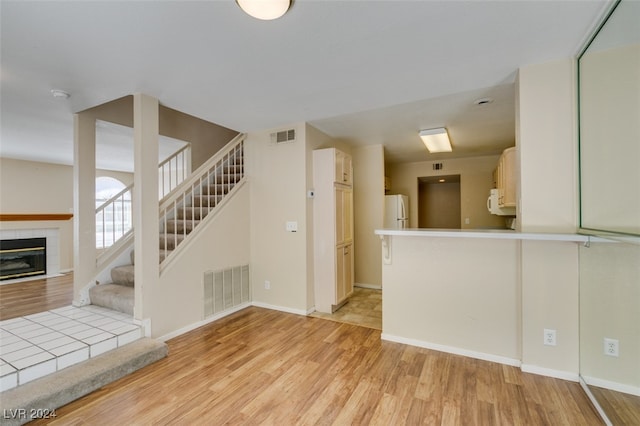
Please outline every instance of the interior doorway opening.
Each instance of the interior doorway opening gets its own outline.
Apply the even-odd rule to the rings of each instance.
[[[460,183],[460,175],[447,175],[443,176],[418,177],[418,226],[421,228],[434,228],[461,229],[461,206]]]

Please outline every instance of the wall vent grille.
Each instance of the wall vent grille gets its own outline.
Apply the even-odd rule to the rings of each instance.
[[[222,270],[205,272],[203,277],[204,289],[204,310],[205,318],[218,314],[226,310],[231,309],[251,301],[249,277],[249,265],[243,265]]]
[[[433,170],[443,170],[443,163],[433,163]]]
[[[271,133],[271,143],[276,144],[292,142],[296,139],[295,129],[285,130]]]

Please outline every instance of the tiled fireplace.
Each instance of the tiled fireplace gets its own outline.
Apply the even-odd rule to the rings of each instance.
[[[1,265],[0,278],[2,284],[33,278],[58,275],[60,271],[59,240],[59,230],[55,228],[47,228],[43,229],[10,229],[0,230],[0,239],[2,243],[2,252],[0,256]],[[44,255],[43,259],[38,259],[39,255]]]
[[[23,238],[19,239],[12,239],[0,240],[0,280],[4,280],[29,277],[46,276],[46,238]]]

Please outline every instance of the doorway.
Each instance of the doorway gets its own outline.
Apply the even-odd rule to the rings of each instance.
[[[461,207],[460,184],[460,175],[448,175],[444,176],[418,177],[418,226],[421,228],[436,228],[457,229],[461,229]]]

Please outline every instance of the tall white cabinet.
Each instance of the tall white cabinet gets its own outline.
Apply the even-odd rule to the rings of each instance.
[[[340,308],[353,293],[354,273],[353,240],[353,173],[351,156],[334,148],[318,149],[313,152],[313,176],[315,196],[313,202],[314,222],[314,263],[315,307],[318,312],[331,313]]]

